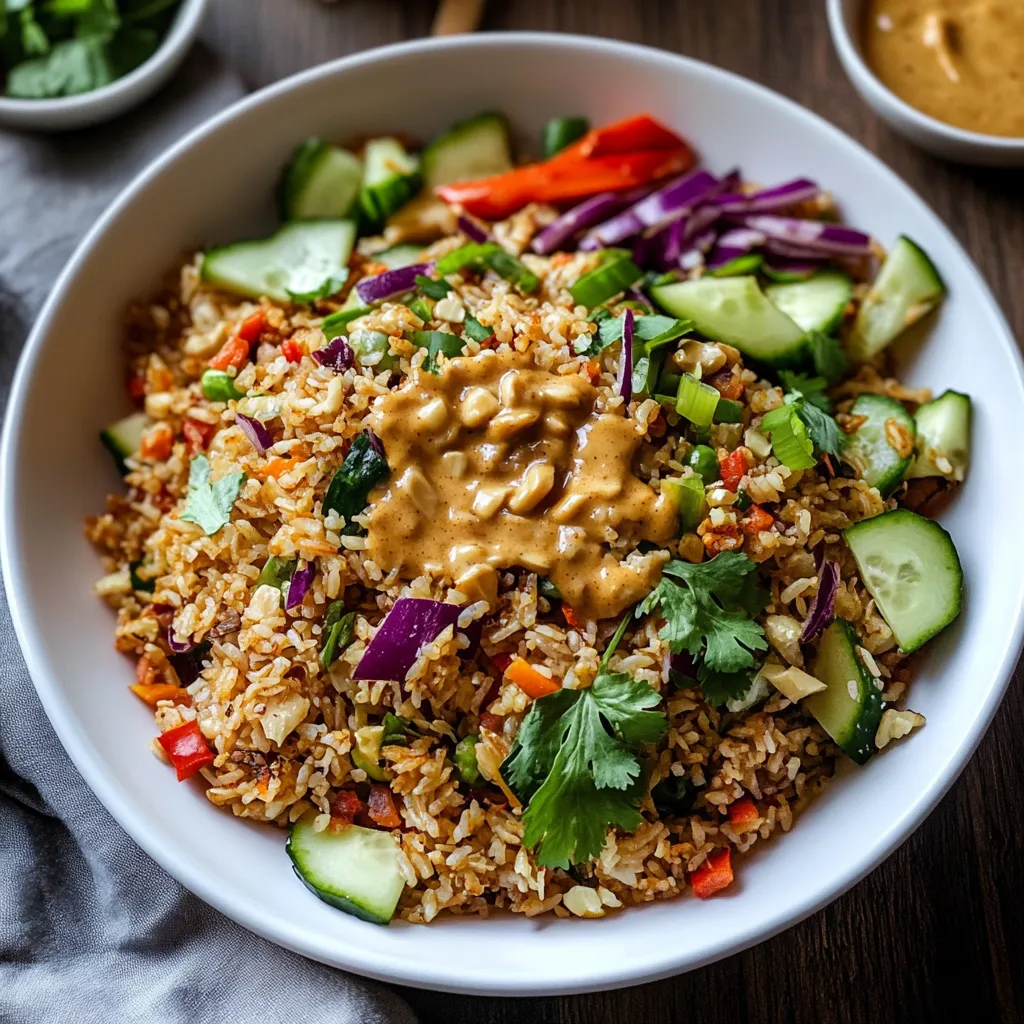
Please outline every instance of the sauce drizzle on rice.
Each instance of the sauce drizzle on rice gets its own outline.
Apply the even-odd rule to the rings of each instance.
[[[388,483],[371,497],[377,502],[370,518],[367,553],[381,569],[411,580],[423,574],[450,577],[470,600],[497,604],[498,570],[519,565],[548,577],[580,615],[598,619],[614,616],[646,595],[658,581],[665,554],[623,556],[643,540],[662,547],[675,535],[676,513],[670,498],[635,476],[630,465],[643,439],[620,411],[601,411],[598,389],[576,374],[559,375],[535,367],[529,355],[483,351],[475,357],[450,360],[437,375],[418,370],[404,385],[380,399],[372,417],[374,431],[381,437],[392,471]]]

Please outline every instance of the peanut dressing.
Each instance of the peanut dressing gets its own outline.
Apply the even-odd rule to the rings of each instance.
[[[1024,0],[871,0],[866,6],[864,49],[866,60],[884,83],[908,103],[930,116],[962,128],[996,136],[1024,137]]]
[[[641,440],[632,422],[620,413],[598,411],[598,390],[578,375],[560,375],[536,368],[528,355],[484,351],[471,358],[453,358],[436,375],[418,369],[403,385],[377,402],[370,423],[382,440],[391,471],[389,481],[370,496],[375,503],[369,520],[367,554],[382,570],[410,580],[424,574],[452,580],[470,601],[485,600],[493,610],[497,602],[498,571],[518,565],[550,578],[576,613],[589,618],[611,618],[657,585],[665,555],[612,552],[612,542],[625,540],[629,550],[642,540],[665,546],[675,535],[676,513],[671,500],[635,476],[631,464]]]

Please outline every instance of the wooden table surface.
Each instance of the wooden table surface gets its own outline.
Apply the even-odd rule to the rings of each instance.
[[[1024,824],[1024,706],[1019,669],[995,722],[963,776],[932,816],[900,850],[864,881],[825,910],[767,943],[702,970],[652,985],[595,995],[532,1000],[484,999],[402,990],[425,1024],[592,1024],[686,1024],[728,1022],[945,1021],[961,1006],[971,1007],[965,1021],[1024,1021],[1024,854],[1020,837]],[[852,91],[831,47],[821,0],[490,0],[483,26],[486,31],[523,29],[577,32],[646,43],[702,59],[764,83],[820,114],[873,150],[924,196],[965,245],[994,290],[1018,337],[1024,337],[1024,173],[963,169],[929,158],[886,129]],[[437,5],[428,0],[215,0],[205,32],[207,44],[225,55],[254,88],[322,61],[378,45],[427,34]]]

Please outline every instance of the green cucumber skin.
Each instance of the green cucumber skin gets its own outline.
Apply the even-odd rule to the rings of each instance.
[[[913,478],[933,476],[962,481],[965,477],[970,464],[972,405],[969,395],[952,390],[948,390],[937,398],[922,404],[915,415],[917,430],[917,455],[906,477]],[[953,471],[951,475],[943,473],[935,462],[940,456],[948,459]]]
[[[843,531],[843,537],[858,566],[862,580],[904,653],[912,653],[954,622],[962,610],[964,579],[962,565],[952,537],[941,525],[908,509],[898,508],[855,524]],[[940,610],[910,634],[905,632],[903,623],[894,622],[891,608],[887,609],[888,601],[872,583],[872,572],[866,547],[872,533],[880,530],[893,532],[893,541],[886,546],[891,550],[908,551],[925,546],[929,548],[921,560],[926,576],[916,584],[928,588],[929,603]],[[919,542],[927,537],[927,545]]]
[[[332,146],[316,138],[310,138],[298,147],[285,171],[277,191],[277,203],[281,221],[313,219],[336,219],[348,216],[356,205],[360,184],[361,166],[358,158],[344,150]],[[318,206],[309,210],[304,204],[308,198],[305,193],[313,180],[321,171],[321,165],[332,158],[343,162],[352,181],[340,183],[349,190],[342,204],[334,200],[327,206]],[[331,183],[335,186],[338,182],[337,170]]]
[[[455,124],[431,142],[424,150],[422,156],[422,170],[425,186],[429,190],[457,181],[494,175],[512,169],[507,122],[502,114],[489,112]],[[498,142],[486,160],[453,172],[447,154],[456,146],[465,146],[467,140],[472,141],[474,136],[486,132],[494,133],[488,143]]]
[[[101,430],[99,434],[101,441],[111,454],[121,475],[125,476],[129,471],[125,460],[138,453],[142,434],[150,421],[144,413],[140,412],[129,415]]]
[[[297,865],[293,863],[293,871],[305,887],[322,901],[338,909],[369,923],[384,926],[389,925],[391,918],[384,919],[359,905],[348,898],[321,890],[303,876]]]
[[[851,415],[868,417],[854,434],[848,436],[843,447],[842,456],[868,484],[877,488],[883,497],[888,496],[904,479],[913,461],[913,453],[903,459],[886,441],[885,424],[888,419],[896,419],[916,440],[916,425],[901,403],[882,395],[861,394],[850,409]]]
[[[770,284],[764,290],[769,300],[807,332],[818,331],[829,333],[842,321],[846,310],[853,296],[854,288],[852,279],[840,271],[825,270],[804,281]]]
[[[822,636],[811,672],[830,689],[805,698],[804,706],[819,722],[846,755],[859,765],[864,765],[876,751],[875,738],[884,708],[881,693],[857,652],[858,638],[853,626],[844,619],[835,619]],[[844,700],[850,704],[850,717],[842,728],[835,728],[835,733],[818,717],[830,718],[827,712],[835,706],[828,702],[833,685],[842,688],[838,694],[841,705]],[[825,660],[832,661],[834,645],[852,661],[849,672],[834,673]],[[856,684],[858,695],[855,702],[849,695],[847,688],[850,680]]]

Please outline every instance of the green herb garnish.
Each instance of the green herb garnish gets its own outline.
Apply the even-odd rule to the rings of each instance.
[[[211,468],[209,460],[205,455],[197,455],[191,462],[186,505],[180,519],[198,524],[207,535],[212,535],[230,522],[231,512],[245,478],[245,472],[237,472],[226,475],[211,483]]]
[[[266,562],[256,582],[257,587],[263,585],[270,585],[287,594],[291,579],[298,565],[298,558],[286,559],[272,556]]]
[[[345,648],[350,645],[354,637],[354,629],[355,611],[345,613],[343,601],[334,601],[328,608],[324,621],[322,634],[324,639],[320,655],[320,660],[324,670],[328,669]]]
[[[361,433],[354,439],[346,457],[330,482],[322,507],[325,514],[333,512],[344,517],[346,521],[344,533],[351,535],[358,529],[351,521],[366,508],[370,492],[388,477],[390,472],[386,458],[374,443],[369,433]]]
[[[464,346],[463,338],[444,331],[415,331],[412,335],[412,342],[419,347],[427,349],[428,354],[422,365],[428,372],[436,374],[439,369],[437,358],[438,354],[442,353],[449,358],[455,357],[462,353]]]
[[[489,328],[483,325],[473,316],[467,315],[463,326],[464,334],[474,341],[481,342],[485,341],[493,335],[493,331]]]
[[[824,377],[812,377],[783,370],[780,375],[786,394],[783,405],[763,416],[760,430],[771,438],[774,455],[791,470],[812,468],[816,463],[815,453],[839,456],[842,440],[838,426],[830,414],[832,404],[826,393],[827,383]]]
[[[415,283],[419,290],[432,299],[436,300],[440,300],[446,297],[451,290],[451,286],[444,280],[437,280],[421,275],[415,276]]]

